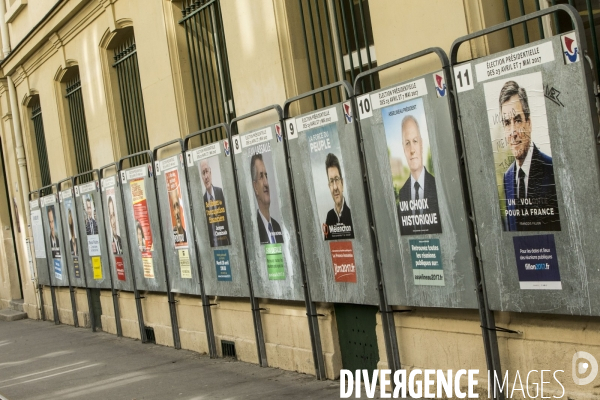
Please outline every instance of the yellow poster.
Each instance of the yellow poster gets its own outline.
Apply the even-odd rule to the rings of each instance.
[[[92,263],[93,272],[93,276],[94,280],[101,280],[103,279],[102,270],[101,258],[99,257],[91,257]]]
[[[179,250],[179,257],[181,276],[183,278],[191,279],[192,277],[190,260],[189,255],[189,253],[187,249],[181,249],[183,250]]]
[[[151,257],[143,257],[142,259],[144,274],[144,278],[148,278],[153,279],[155,278],[154,274],[153,261]]]

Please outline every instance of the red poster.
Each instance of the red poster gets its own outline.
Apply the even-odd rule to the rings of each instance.
[[[153,241],[148,212],[147,201],[145,189],[144,178],[132,180],[131,179],[130,184],[132,199],[135,222],[135,227],[137,243],[139,250],[144,254],[153,250]]]
[[[174,239],[175,247],[180,248],[185,248],[188,246],[184,214],[182,200],[179,177],[177,168],[172,170],[165,172],[165,178],[169,201],[171,221],[172,230]]]
[[[355,283],[357,282],[355,261],[353,251],[352,242],[348,241],[333,241],[329,243],[336,282],[348,282]]]
[[[123,281],[127,280],[126,279],[126,278],[123,261],[121,257],[115,257],[115,261],[116,269],[118,280]]]

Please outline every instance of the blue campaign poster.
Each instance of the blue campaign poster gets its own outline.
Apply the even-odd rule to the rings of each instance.
[[[556,249],[554,235],[518,236],[513,237],[514,248],[518,272],[520,287],[522,289],[562,290]]]
[[[218,281],[232,281],[232,276],[230,267],[229,250],[214,250],[214,256]]]

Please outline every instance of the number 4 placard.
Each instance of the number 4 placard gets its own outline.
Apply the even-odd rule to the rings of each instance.
[[[474,88],[473,81],[473,76],[470,62],[468,63],[454,67],[454,76],[456,89],[458,93],[470,90]]]

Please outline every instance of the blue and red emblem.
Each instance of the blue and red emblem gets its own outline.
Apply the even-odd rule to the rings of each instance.
[[[565,48],[564,54],[571,64],[572,63],[576,62],[578,57],[578,47],[574,39],[571,38],[567,36],[566,36],[562,39],[564,39],[564,50]]]
[[[281,125],[280,124],[276,124],[275,126],[277,142],[281,142],[283,137],[282,138],[282,134]]]
[[[443,97],[446,95],[447,87],[443,76],[439,74],[435,73],[434,76],[435,86],[438,97]]]
[[[230,150],[229,143],[227,139],[224,139],[223,142],[224,151],[226,156],[229,156],[230,154]]]

